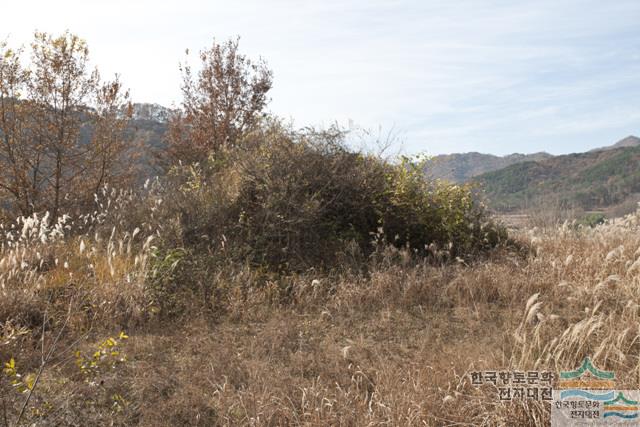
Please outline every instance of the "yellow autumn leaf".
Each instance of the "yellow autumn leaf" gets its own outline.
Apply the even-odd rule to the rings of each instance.
[[[36,376],[34,373],[31,373],[27,375],[24,381],[24,383],[29,390],[31,390],[34,388],[35,384]]]

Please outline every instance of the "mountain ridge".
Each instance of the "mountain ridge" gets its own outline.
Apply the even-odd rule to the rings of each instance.
[[[465,153],[454,153],[434,156],[426,163],[425,172],[430,178],[441,179],[459,183],[467,182],[480,175],[502,169],[518,163],[533,161],[541,161],[564,155],[555,155],[545,152],[540,152],[527,154],[515,153],[502,156],[476,152],[469,152]],[[640,146],[640,138],[630,135],[611,145],[597,148],[587,151],[587,153],[613,150],[621,148]]]
[[[428,160],[425,171],[428,177],[436,179],[443,179],[460,183],[465,182],[478,175],[495,170],[498,170],[516,163],[527,161],[534,161],[552,157],[549,153],[543,152],[528,154],[513,153],[505,156],[500,156],[476,152],[471,152],[467,153],[458,153],[436,156]]]
[[[473,182],[479,183],[490,205],[494,210],[506,212],[525,210],[533,206],[550,206],[552,201],[559,209],[579,209],[584,210],[605,209],[628,202],[640,192],[640,145],[631,145],[556,156],[540,161],[529,161],[514,164],[502,169],[485,173],[473,178]]]

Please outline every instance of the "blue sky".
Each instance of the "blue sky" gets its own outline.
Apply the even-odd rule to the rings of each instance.
[[[11,44],[29,43],[33,29],[57,33],[67,28],[88,40],[93,61],[104,74],[119,72],[135,100],[169,105],[180,103],[178,62],[183,61],[185,48],[196,51],[211,44],[212,37],[220,39],[241,35],[241,50],[253,57],[262,56],[274,71],[275,82],[270,110],[293,121],[296,126],[352,123],[385,134],[391,132],[405,152],[445,153],[475,151],[499,154],[545,151],[556,153],[576,152],[610,144],[630,134],[640,134],[640,1],[565,0],[509,1],[479,0],[327,0],[319,1],[291,0],[161,1],[139,0],[101,2],[72,0],[40,1],[21,0],[2,4],[3,20],[0,37],[8,36]]]

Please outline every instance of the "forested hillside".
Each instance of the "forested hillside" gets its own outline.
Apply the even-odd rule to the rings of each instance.
[[[619,204],[640,191],[640,147],[634,146],[559,156],[540,161],[519,163],[500,170],[480,175],[475,179],[485,191],[491,206],[496,210],[507,211],[523,209],[546,202],[553,202],[555,206],[567,208],[577,207],[586,210],[597,209]]]

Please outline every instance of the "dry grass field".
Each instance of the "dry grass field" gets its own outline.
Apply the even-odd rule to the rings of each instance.
[[[465,123],[475,116],[484,123],[473,133],[492,137],[486,148],[498,147],[495,134],[525,145],[521,124],[540,114],[520,114],[521,102],[509,105],[502,96],[523,85],[487,89],[486,84],[513,80],[492,77],[498,68],[484,68],[473,53],[474,71],[489,73],[468,85],[454,74],[451,86],[437,79],[423,88],[482,88],[460,98],[457,91],[423,114],[424,102],[397,111],[393,86],[366,78],[367,91],[349,90],[337,78],[350,61],[323,58],[317,77],[297,62],[290,68],[304,77],[293,84],[300,97],[289,111],[302,111],[324,99],[299,88],[329,78],[328,93],[348,109],[378,104],[381,114],[355,111],[363,117],[409,117],[398,133],[366,130],[353,123],[299,128],[301,122],[279,117],[269,106],[274,73],[263,58],[251,59],[239,51],[240,37],[211,40],[210,46],[180,61],[178,82],[154,81],[164,74],[155,67],[149,80],[155,95],[172,86],[183,99],[173,108],[135,105],[119,75],[106,81],[90,61],[88,43],[68,30],[58,35],[36,31],[31,44],[0,42],[0,426],[548,426],[552,403],[531,395],[536,373],[557,374],[591,362],[601,370],[614,371],[616,390],[640,388],[640,209],[635,212],[639,185],[637,147],[558,156],[493,172],[494,181],[455,183],[425,175],[429,157],[414,151],[436,140],[429,150],[468,148],[483,141],[453,131],[454,139],[415,127]],[[507,371],[528,382],[513,399],[502,399],[501,382],[476,381],[488,371]],[[384,60],[384,70],[397,59],[395,52],[415,52],[405,43],[376,46],[371,52]],[[487,132],[483,93],[498,101],[496,132]],[[346,56],[365,66],[368,76],[381,77],[359,48]],[[476,52],[469,43],[442,43],[429,39],[457,53]],[[508,50],[509,66],[540,57]],[[109,33],[109,40],[151,52],[145,45]],[[490,43],[481,42],[482,56],[503,37],[491,31]],[[473,30],[486,16],[492,27],[500,21],[491,13],[474,16]],[[604,134],[587,125],[585,147]],[[335,3],[340,16],[352,8],[360,23],[363,11]],[[619,411],[620,395],[604,404],[605,410]],[[581,121],[555,114],[550,129],[560,130],[557,120]],[[528,210],[496,217],[499,208]],[[520,15],[503,19],[521,30]],[[473,117],[449,120],[455,109]],[[405,130],[412,146],[402,155]],[[162,45],[163,57],[170,58],[171,45]],[[570,105],[584,105],[578,100],[560,96]],[[574,108],[544,108],[540,111],[569,111]],[[117,59],[136,60],[118,50]],[[373,103],[356,99],[369,92]],[[352,117],[340,108],[336,117]]]
[[[92,232],[66,238],[68,229],[81,226],[88,219],[62,219],[52,226],[45,219],[31,218],[3,229],[5,235],[0,261],[0,358],[5,366],[0,381],[0,425],[140,425],[145,426],[208,425],[546,425],[550,404],[529,400],[498,401],[495,386],[472,387],[469,371],[509,369],[573,369],[587,355],[601,368],[615,371],[620,384],[636,389],[640,384],[640,215],[631,215],[595,228],[576,229],[568,224],[555,228],[523,230],[515,238],[518,244],[499,248],[477,262],[427,263],[395,248],[382,248],[370,258],[366,271],[348,271],[317,275],[312,272],[279,276],[233,264],[207,280],[216,281],[215,295],[182,294],[183,315],[167,319],[145,296],[144,279],[152,273],[153,233],[148,230],[114,230],[103,235]]]

